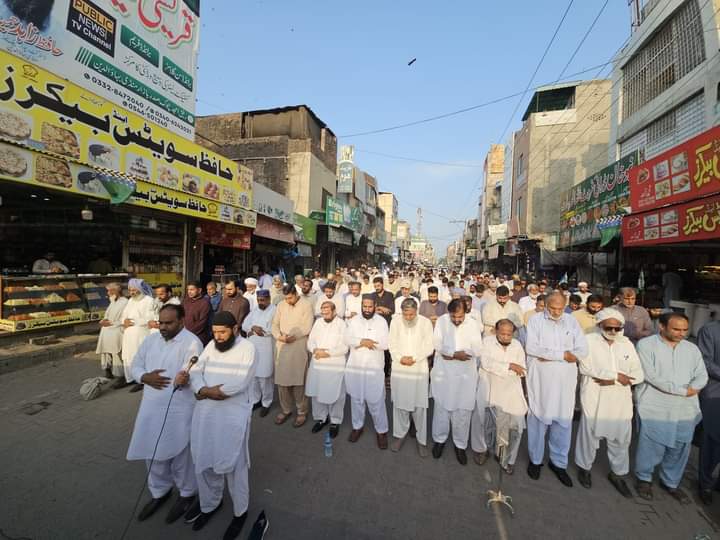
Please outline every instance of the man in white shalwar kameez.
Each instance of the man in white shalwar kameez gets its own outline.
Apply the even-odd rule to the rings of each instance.
[[[526,374],[525,352],[520,342],[512,337],[516,326],[508,319],[502,319],[495,324],[495,334],[483,339],[478,372],[478,387],[476,395],[476,404],[471,423],[471,445],[474,452],[473,458],[476,464],[483,465],[488,458],[488,446],[495,447],[497,456],[498,440],[504,441],[505,450],[501,464],[507,474],[512,474],[519,449],[522,435],[525,427],[525,415],[527,411],[527,403],[525,399],[521,380]]]
[[[391,396],[393,404],[393,442],[390,449],[396,453],[400,450],[409,430],[411,416],[415,425],[418,454],[422,457],[427,457],[427,416],[429,381],[428,357],[433,353],[433,328],[430,320],[417,314],[418,305],[414,298],[406,298],[400,305],[400,310],[392,319],[389,336],[389,349],[392,359],[391,384]]]
[[[96,349],[96,353],[101,355],[101,367],[105,372],[106,378],[122,377],[124,373],[121,351],[123,335],[122,321],[122,315],[128,299],[122,296],[122,286],[118,283],[109,283],[106,288],[110,303],[106,309],[103,319],[99,322],[100,330]]]
[[[577,320],[570,314],[564,312],[566,304],[563,293],[553,293],[546,300],[546,311],[530,318],[528,323],[526,350],[528,361],[527,388],[529,401],[528,428],[529,465],[527,474],[533,479],[539,479],[545,451],[546,436],[549,431],[549,467],[566,487],[572,487],[572,481],[566,471],[571,440],[577,381],[577,361],[588,354],[587,340]]]
[[[432,425],[433,449],[433,457],[437,459],[441,456],[452,427],[453,440],[457,461],[463,465],[467,463],[466,449],[468,442],[472,412],[475,408],[477,377],[477,367],[476,356],[481,346],[480,337],[475,323],[466,318],[465,303],[460,299],[454,299],[448,306],[448,312],[437,320],[434,331],[434,342],[435,356],[431,373],[431,389],[434,400],[434,412]]]
[[[322,293],[318,295],[314,305],[314,315],[316,319],[321,318],[321,306],[327,301],[332,302],[336,307],[335,311],[337,316],[344,319],[345,309],[345,303],[344,296],[336,292],[336,282],[328,280],[324,285]]]
[[[315,321],[307,342],[307,347],[311,355],[305,386],[305,394],[312,399],[312,412],[315,422],[311,433],[318,433],[330,422],[329,430],[331,438],[336,438],[343,420],[346,395],[344,376],[347,359],[348,346],[345,342],[346,323],[336,313],[336,304],[328,299],[321,305],[321,317]]]
[[[144,280],[134,278],[129,280],[128,287],[130,298],[125,307],[122,314],[124,332],[123,333],[121,354],[124,367],[124,379],[120,379],[114,384],[114,388],[120,388],[134,381],[131,368],[135,355],[143,341],[150,334],[149,322],[156,320],[155,303],[152,294],[152,289]],[[143,386],[136,379],[136,384],[130,391],[139,391]]]
[[[276,306],[271,304],[270,292],[264,289],[257,290],[257,300],[258,306],[249,313],[242,323],[242,330],[247,335],[248,339],[255,347],[257,359],[253,384],[253,403],[260,405],[261,409],[259,413],[260,417],[265,417],[269,412],[274,397],[274,382],[273,378],[274,368],[275,346],[274,339],[272,335],[272,321],[276,311]]]
[[[245,279],[244,283],[246,287],[246,291],[242,294],[248,301],[250,305],[250,310],[257,308],[257,296],[256,296],[258,285],[258,280],[254,278],[250,277]]]
[[[373,295],[364,295],[362,302],[361,317],[355,317],[349,321],[345,335],[345,341],[350,351],[345,373],[345,382],[347,391],[351,398],[352,423],[353,429],[349,438],[349,442],[357,442],[363,432],[366,406],[371,414],[377,436],[377,444],[380,449],[388,449],[387,433],[389,429],[385,399],[384,353],[388,348],[389,328],[384,318],[375,313],[375,300]]]
[[[245,520],[249,501],[248,471],[250,466],[249,443],[250,427],[254,394],[253,386],[257,362],[255,346],[248,340],[238,335],[237,321],[231,312],[218,312],[214,318],[212,328],[213,338],[204,349],[197,365],[190,373],[190,384],[198,400],[192,419],[191,446],[199,492],[200,513],[189,517],[185,522],[193,522],[193,530],[200,530],[221,507],[224,489],[226,482],[233,504],[233,518],[223,537],[229,540],[237,537],[240,533]]]
[[[586,489],[591,487],[591,471],[601,439],[606,440],[610,471],[608,478],[615,488],[625,497],[629,499],[632,495],[623,478],[629,473],[630,460],[629,451],[632,434],[633,405],[632,396],[632,386],[643,382],[644,378],[640,360],[631,341],[623,335],[624,316],[618,311],[607,307],[596,314],[597,332],[587,335],[589,355],[580,359],[579,366],[581,377],[580,397],[582,412],[577,432],[575,452],[575,462],[578,467],[578,480]]]
[[[183,327],[184,310],[182,306],[170,305],[162,308],[159,317],[159,333],[151,334],[140,346],[134,357],[132,368],[133,379],[146,385],[143,394],[127,454],[127,460],[144,460],[148,468],[148,488],[152,497],[139,514],[138,519],[142,521],[151,516],[171,495],[173,486],[177,487],[180,496],[166,518],[167,523],[173,522],[189,510],[195,498],[197,487],[190,447],[191,422],[196,400],[189,389],[174,391],[172,383],[179,386],[187,382],[186,370],[191,367],[191,359],[199,357],[202,351],[202,344],[198,338]]]
[[[355,281],[351,281],[349,284],[349,292],[345,297],[345,310],[344,317],[347,323],[352,317],[360,316],[361,312],[362,297],[361,292],[361,286],[359,282]]]

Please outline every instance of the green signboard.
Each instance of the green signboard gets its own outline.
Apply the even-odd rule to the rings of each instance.
[[[363,218],[363,214],[361,209],[357,207],[352,207],[332,197],[328,197],[326,208],[326,217],[325,221],[328,225],[347,228],[359,233],[362,231]]]
[[[597,227],[597,222],[601,219],[624,214],[630,203],[629,194],[628,170],[639,163],[639,153],[637,151],[622,158],[618,161],[602,169],[564,193],[561,200],[560,247],[569,247],[597,241],[601,239],[601,234]]]
[[[295,237],[296,241],[305,243],[315,245],[317,241],[317,222],[310,218],[294,213]]]

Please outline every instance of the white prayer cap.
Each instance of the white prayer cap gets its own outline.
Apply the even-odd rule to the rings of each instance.
[[[402,281],[400,285],[401,288],[411,288],[411,281],[406,279]]]
[[[578,287],[584,287],[582,286],[587,287],[588,285],[588,283],[583,281],[582,281],[578,283]]]
[[[257,286],[258,284],[258,280],[254,278],[250,277],[244,280],[244,284],[247,285],[252,285]]]
[[[621,324],[625,325],[625,318],[618,310],[614,308],[609,307],[603,309],[596,314],[596,323],[599,324],[604,321],[609,319],[613,319],[618,320]]]

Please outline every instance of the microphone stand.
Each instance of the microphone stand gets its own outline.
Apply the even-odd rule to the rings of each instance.
[[[496,445],[498,449],[498,464],[499,468],[497,490],[488,490],[487,492],[488,500],[486,504],[486,508],[490,508],[493,503],[498,503],[507,507],[513,517],[515,512],[512,504],[512,497],[508,495],[503,494],[502,489],[502,483],[505,472],[503,466],[503,462],[506,450],[506,444],[503,444],[504,439],[500,438],[497,432],[497,416],[494,408],[490,407],[488,409],[494,418],[495,419],[496,433]]]

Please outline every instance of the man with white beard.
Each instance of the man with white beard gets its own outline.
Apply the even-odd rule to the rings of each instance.
[[[121,317],[123,321],[122,325],[124,329],[122,340],[121,354],[124,368],[124,378],[119,378],[113,386],[118,389],[133,382],[137,383],[129,391],[136,392],[143,389],[143,385],[138,381],[133,379],[132,368],[134,357],[141,344],[150,333],[149,322],[155,320],[155,305],[152,295],[152,288],[142,279],[133,278],[128,281],[128,288],[130,298],[123,310]]]
[[[251,311],[257,307],[257,299],[256,295],[258,286],[258,280],[254,278],[250,277],[243,280],[246,287],[246,291],[243,295],[249,302]]]
[[[311,433],[317,433],[330,422],[329,430],[331,438],[336,438],[343,420],[346,397],[344,378],[348,347],[344,340],[346,328],[345,322],[336,315],[336,305],[328,299],[321,305],[321,317],[315,321],[307,342],[307,348],[312,355],[306,379],[305,394],[312,399],[312,412],[315,422]]]
[[[579,366],[581,377],[580,399],[582,407],[582,414],[577,432],[575,452],[575,462],[578,467],[578,480],[586,489],[591,487],[591,470],[601,439],[606,439],[608,458],[610,465],[609,480],[623,497],[631,498],[632,494],[623,478],[629,473],[630,460],[629,451],[632,434],[633,405],[632,386],[643,382],[644,378],[641,362],[633,344],[623,334],[624,316],[611,307],[597,312],[596,318],[599,331],[587,336],[589,355],[585,358],[580,358]]]
[[[475,409],[477,377],[477,365],[475,357],[480,348],[480,340],[476,324],[466,318],[465,303],[460,299],[454,299],[448,306],[448,313],[439,318],[434,329],[434,343],[435,355],[431,377],[431,389],[435,404],[432,426],[432,435],[434,443],[432,451],[434,458],[440,459],[452,426],[453,441],[458,462],[463,465],[467,464],[466,450],[468,441],[472,411]]]
[[[157,511],[171,496],[173,485],[179,490],[179,498],[166,517],[166,523],[173,523],[190,508],[197,492],[197,484],[193,468],[190,445],[191,424],[195,401],[192,392],[185,389],[175,392],[172,384],[179,386],[187,383],[186,371],[202,352],[202,344],[196,336],[183,327],[184,309],[177,305],[165,305],[159,313],[159,333],[153,333],[145,339],[134,356],[132,367],[132,377],[146,386],[137,416],[127,455],[127,460],[144,460],[148,468],[148,486],[152,499],[143,508],[138,516],[139,521],[147,519]]]
[[[416,437],[418,453],[422,457],[427,457],[427,419],[428,397],[428,357],[433,353],[433,343],[432,338],[433,328],[430,320],[417,314],[417,302],[412,298],[405,298],[400,306],[400,313],[394,316],[390,326],[389,349],[393,364],[391,374],[391,394],[393,405],[393,442],[390,449],[397,453],[401,448],[410,427],[411,416],[416,428]]]
[[[212,326],[213,339],[201,354],[197,367],[190,372],[190,383],[198,401],[192,419],[191,446],[199,492],[199,514],[196,506],[186,517],[186,522],[192,522],[194,531],[201,530],[222,505],[223,493],[226,481],[233,505],[233,518],[224,535],[224,540],[232,540],[238,536],[246,519],[249,500],[248,470],[250,466],[249,447],[250,426],[254,396],[253,385],[257,361],[255,347],[250,341],[237,335],[237,320],[230,312],[220,312],[215,315]]]
[[[332,302],[336,307],[335,311],[338,317],[343,318],[345,311],[345,301],[343,295],[336,292],[336,282],[329,280],[324,283],[322,293],[318,295],[317,299],[314,305],[314,315],[316,319],[321,317],[321,306],[327,301]]]
[[[257,307],[251,311],[242,323],[242,329],[248,339],[255,347],[257,358],[257,364],[255,370],[255,378],[253,382],[254,403],[261,407],[259,416],[264,417],[268,414],[273,400],[274,390],[274,383],[273,379],[275,347],[272,331],[272,321],[277,307],[271,304],[269,291],[262,289],[257,292]]]
[[[344,317],[346,321],[356,316],[360,315],[361,311],[362,296],[361,293],[361,286],[359,282],[355,281],[351,281],[348,286],[349,288],[349,292],[345,297],[345,312]]]
[[[388,347],[389,328],[383,317],[375,313],[375,295],[363,295],[361,317],[355,317],[349,321],[345,335],[345,342],[351,349],[346,367],[345,380],[347,391],[351,398],[352,423],[353,429],[349,437],[350,442],[357,442],[363,432],[365,419],[365,407],[367,406],[372,417],[377,437],[377,445],[382,451],[388,447],[387,434],[389,429],[385,399],[385,378],[384,371],[385,363],[384,354]]]
[[[527,403],[524,396],[521,379],[526,373],[525,353],[519,341],[513,338],[515,327],[511,320],[501,319],[495,325],[495,335],[488,336],[483,339],[478,374],[478,388],[476,396],[476,407],[473,413],[471,428],[471,443],[476,464],[483,465],[488,457],[488,445],[497,449],[498,430],[503,432],[502,438],[506,438],[506,448],[501,465],[507,474],[512,474],[519,449],[523,431],[525,426],[525,415],[527,411]]]
[[[572,487],[572,482],[566,470],[571,440],[577,378],[577,362],[588,355],[588,347],[586,337],[576,319],[564,311],[566,303],[563,293],[554,293],[547,297],[545,312],[532,317],[528,320],[526,351],[528,359],[527,387],[529,404],[528,425],[528,443],[530,460],[527,471],[529,476],[535,480],[539,479],[544,459],[546,439],[549,430],[549,467],[566,487]]]
[[[98,323],[101,327],[95,354],[101,354],[101,367],[105,372],[105,376],[110,379],[124,375],[121,351],[123,334],[122,323],[122,314],[129,299],[122,296],[122,285],[118,283],[109,283],[106,287],[109,303],[102,320]]]
[[[536,306],[536,301],[539,295],[540,295],[539,288],[536,284],[532,283],[527,286],[527,290],[528,294],[520,299],[518,303],[520,309],[523,314],[534,310]]]

